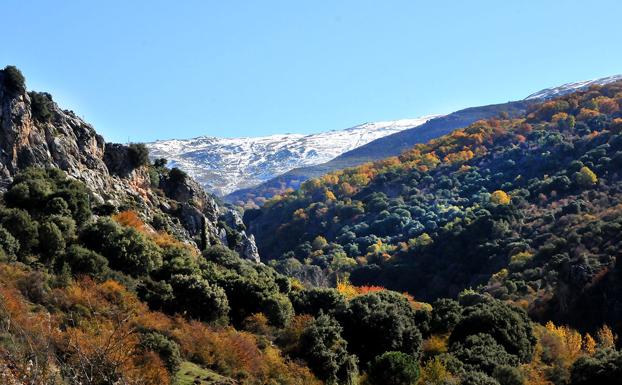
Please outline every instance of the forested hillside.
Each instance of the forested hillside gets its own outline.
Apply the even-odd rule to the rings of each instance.
[[[341,169],[357,166],[367,162],[380,160],[392,156],[396,156],[417,144],[424,143],[449,133],[456,129],[463,128],[479,120],[497,118],[501,116],[512,118],[524,115],[530,106],[596,85],[606,85],[622,79],[622,74],[608,77],[586,81],[565,84],[557,87],[547,88],[528,96],[526,99],[504,103],[466,108],[432,119],[417,127],[412,128],[383,137],[347,152],[325,163],[313,166],[296,168],[257,186],[235,191],[226,196],[224,200],[246,207],[260,206],[268,199],[275,195],[284,193],[289,188],[297,189],[305,181]]]
[[[456,129],[464,127],[478,120],[491,118],[503,115],[515,117],[524,113],[529,105],[536,101],[516,101],[506,103],[468,108],[432,119],[416,127],[383,137],[347,152],[327,162],[313,166],[296,168],[257,186],[232,192],[224,197],[226,201],[249,207],[260,206],[268,199],[289,189],[296,189],[305,181],[314,177],[318,177],[336,170],[357,166],[364,163],[398,155],[403,151],[417,144],[426,142],[430,140],[449,133]]]
[[[524,307],[536,320],[552,319],[591,331],[606,321],[622,331],[619,269],[616,264],[620,251],[620,231],[622,143],[622,83],[614,83],[536,105],[522,118],[485,120],[408,150],[399,156],[332,173],[305,182],[300,190],[275,197],[260,210],[247,210],[246,221],[257,238],[263,258],[275,260],[280,269],[303,278],[320,269],[328,276],[347,277],[356,285],[377,285],[408,292],[423,300],[455,296],[464,289],[473,288]]]
[[[275,258],[270,264],[260,263],[252,240],[236,212],[220,206],[179,169],[167,169],[165,160],[150,162],[144,146],[108,144],[73,113],[59,109],[49,94],[26,92],[24,77],[15,67],[0,70],[0,163],[0,383],[15,385],[291,385],[416,385],[616,384],[622,369],[622,353],[616,349],[618,324],[616,251],[619,238],[616,165],[622,161],[619,112],[622,84],[596,89],[538,106],[524,119],[481,122],[393,158],[308,181],[300,191],[272,199],[262,211],[248,211],[245,218],[259,237],[262,256]]]

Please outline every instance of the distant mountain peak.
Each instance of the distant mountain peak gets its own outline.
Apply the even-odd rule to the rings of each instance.
[[[407,129],[416,127],[440,115],[431,115],[417,118],[389,121],[369,122],[341,130],[334,130],[313,134],[279,134],[257,137],[223,138],[204,136],[188,139],[161,140],[147,144],[152,157],[157,158],[163,157],[169,160],[169,165],[183,170],[200,182],[207,191],[220,195],[225,195],[233,191],[254,186],[296,168],[321,164],[349,151],[375,140]]]
[[[528,96],[524,100],[552,99],[558,97],[577,91],[586,89],[593,85],[603,85],[615,82],[616,81],[622,80],[622,74],[596,79],[575,82],[564,84],[560,86],[548,88],[542,90]]]

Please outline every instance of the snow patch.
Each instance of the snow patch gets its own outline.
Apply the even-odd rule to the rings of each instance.
[[[603,85],[622,80],[622,74],[603,78],[569,83],[556,87],[548,88],[532,94],[525,98],[526,100],[551,99],[575,92],[586,89],[593,85]]]

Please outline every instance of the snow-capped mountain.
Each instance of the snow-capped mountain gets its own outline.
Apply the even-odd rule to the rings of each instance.
[[[544,89],[528,96],[525,100],[551,99],[565,95],[579,90],[583,90],[593,85],[603,85],[622,80],[622,74],[603,78],[569,83],[556,87]]]
[[[401,131],[418,126],[437,116],[425,116],[420,118],[368,123],[346,129],[307,135],[297,134],[286,134],[261,137],[227,138],[208,137],[206,136],[183,140],[173,139],[146,143],[152,158],[165,158],[169,160],[169,166],[182,169],[202,184],[206,190],[220,196],[242,188],[251,187],[295,168],[324,163],[346,152],[366,144],[376,139]]]
[[[170,167],[178,167],[185,171],[202,184],[207,191],[222,196],[238,190],[258,185],[291,170],[326,163],[345,153],[358,148],[378,139],[422,125],[438,115],[419,118],[361,124],[351,128],[308,135],[296,134],[284,134],[261,137],[221,138],[204,136],[191,139],[180,139],[162,140],[146,144],[150,150],[152,158],[168,158]],[[571,83],[541,90],[525,98],[526,102],[551,99],[579,90],[585,89],[592,85],[603,85],[622,79],[622,74],[609,77]],[[449,122],[446,127],[456,127]],[[442,130],[436,136],[446,132]]]

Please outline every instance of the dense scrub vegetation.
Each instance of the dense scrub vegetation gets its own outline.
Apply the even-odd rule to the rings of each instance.
[[[615,334],[604,326],[593,338],[565,327],[533,325],[523,310],[487,295],[465,290],[456,300],[442,299],[428,306],[407,295],[372,286],[358,287],[341,280],[336,288],[304,288],[298,281],[284,277],[267,266],[240,259],[238,255],[223,246],[211,246],[201,252],[142,221],[133,210],[95,217],[86,187],[57,170],[30,169],[17,176],[4,196],[0,220],[1,259],[0,264],[0,372],[9,383],[44,384],[114,384],[167,384],[196,375],[247,384],[387,384],[384,374],[390,373],[394,384],[488,383],[513,384],[530,376],[560,384],[583,381],[594,372],[603,376],[601,366],[616,367]]]
[[[110,216],[94,216],[88,192],[82,183],[68,178],[59,170],[30,169],[16,176],[4,195],[0,213],[0,269],[1,273],[0,312],[2,340],[0,347],[0,373],[17,383],[48,384],[62,383],[61,378],[76,384],[165,384],[174,379],[182,361],[189,361],[245,383],[262,383],[270,378],[282,383],[314,384],[318,382],[308,370],[288,360],[274,347],[263,344],[258,336],[233,329],[229,325],[242,326],[244,321],[255,314],[265,314],[265,327],[283,327],[293,317],[293,308],[287,295],[291,288],[289,280],[268,267],[243,260],[229,249],[216,246],[205,249],[203,253],[163,232],[156,231],[133,211],[118,212]]]

